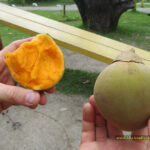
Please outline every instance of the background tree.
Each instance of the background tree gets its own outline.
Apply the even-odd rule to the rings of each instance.
[[[117,27],[118,22],[121,14],[127,10],[133,8],[134,8],[134,0],[74,0],[77,5],[84,24],[85,25],[90,29],[94,30],[99,31],[107,32],[115,30]]]

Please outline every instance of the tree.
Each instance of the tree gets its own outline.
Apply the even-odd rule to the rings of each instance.
[[[134,0],[74,0],[78,7],[83,23],[90,29],[97,31],[109,32],[110,31],[116,30],[119,19],[122,13],[129,9],[134,8]]]

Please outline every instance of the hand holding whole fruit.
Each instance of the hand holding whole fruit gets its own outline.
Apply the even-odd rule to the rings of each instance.
[[[150,150],[150,118],[147,125],[148,126],[144,128],[136,131],[131,132],[131,136],[123,136],[123,134],[122,130],[114,126],[108,121],[104,119],[97,109],[97,105],[96,107],[94,96],[92,96],[89,98],[89,102],[84,105],[83,109],[83,113],[82,130],[80,146],[79,150]],[[134,139],[130,139],[130,137],[132,138]],[[119,137],[120,139],[120,140],[118,139]],[[146,140],[143,139],[145,138]]]

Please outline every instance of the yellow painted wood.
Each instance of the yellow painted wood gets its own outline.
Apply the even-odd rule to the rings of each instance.
[[[6,5],[2,4],[0,4],[0,10],[2,10],[4,12],[10,13],[16,16],[18,16],[25,19],[32,20],[34,22],[36,22],[45,26],[47,26],[51,28],[54,28],[61,31],[78,36],[79,36],[86,39],[103,45],[108,46],[108,43],[115,49],[119,51],[124,51],[126,49],[130,48],[131,46],[115,41],[108,38],[106,38],[102,36],[89,32],[73,27],[59,22],[55,21],[51,19],[46,18],[32,13],[21,10],[16,8],[10,7]],[[119,45],[121,44],[121,47],[118,48],[118,44]]]
[[[130,50],[128,49],[134,48],[137,54],[138,54],[143,58],[145,63],[149,65],[150,65],[150,53],[148,52],[134,47],[108,38],[92,33],[70,26],[41,16],[15,8],[5,5],[0,3],[0,23],[25,32],[31,35],[35,35],[39,33],[48,33],[55,39],[56,43],[64,47],[74,51],[88,56],[97,59],[106,63],[111,63],[114,58],[122,52],[120,51]]]
[[[89,41],[86,40],[76,36],[73,36],[69,34],[67,34],[61,31],[57,31],[56,29],[52,29],[38,24],[31,21],[25,20],[21,18],[2,12],[1,11],[0,19],[0,23],[4,23],[3,24],[17,29],[23,31],[32,35],[34,35],[38,33],[48,33],[55,39],[58,44],[63,46],[64,47],[71,49],[75,51],[91,57],[102,60],[103,61],[109,63],[111,62],[114,56],[110,53],[108,52],[112,50],[113,49],[109,48],[106,49],[105,46],[99,45],[93,42]],[[4,19],[6,18],[10,21],[3,21],[1,22],[1,19],[5,20]],[[16,25],[19,23],[19,26]],[[108,58],[105,56],[109,56]],[[102,53],[102,55],[99,54]]]

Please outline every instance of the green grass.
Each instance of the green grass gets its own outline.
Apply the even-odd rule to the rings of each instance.
[[[111,38],[128,44],[144,49],[150,51],[150,26],[149,28],[150,22],[150,16],[149,16],[144,13],[137,12],[131,11],[127,11],[129,12],[124,13],[121,17],[119,21],[118,27],[116,31],[115,32],[103,34],[105,36],[109,38]]]
[[[64,22],[63,23],[71,25],[77,27],[81,28],[82,24],[81,18],[79,12],[77,11],[66,11],[66,16],[63,16],[63,11],[31,11],[29,12],[35,13],[42,16],[56,20],[60,22]]]
[[[65,93],[66,94],[79,94],[85,96],[91,96],[89,95],[93,94],[93,90],[94,84],[98,75],[98,73],[91,73],[84,71],[78,70],[66,69],[64,75],[62,79],[59,83],[56,88],[60,91]]]
[[[150,8],[150,3],[148,4],[144,4],[144,8]],[[138,4],[136,5],[138,9],[139,8],[141,7],[141,4]]]
[[[13,29],[6,26],[0,25],[0,36],[2,37],[3,45],[5,46],[14,41],[19,39],[23,39],[31,36],[29,36],[29,35],[19,31]]]
[[[45,2],[46,1],[41,2],[37,2],[39,6],[45,6],[59,4],[65,4],[63,3],[67,4],[71,4],[75,2],[72,0],[53,0],[49,1]]]
[[[30,0],[29,2],[29,0],[23,5],[26,6],[32,6],[32,3],[35,2],[39,5],[37,6],[50,6],[58,4],[72,4],[75,2],[72,0],[50,0],[44,1],[46,0],[41,1],[35,0]],[[14,4],[18,6],[19,5],[21,5],[19,0],[0,0],[0,2],[12,4]]]
[[[100,34],[104,36],[132,45],[136,46],[140,48],[146,49],[150,51],[150,27],[149,29],[150,21],[150,17],[143,13],[128,11],[121,16],[118,26],[118,28],[115,32],[103,34],[99,33]],[[81,94],[87,96],[88,96],[93,93],[93,88],[95,80],[98,74],[99,73],[90,73],[83,71],[78,70],[66,69],[64,76],[60,83],[57,86],[57,90],[62,91],[65,93],[70,94]],[[67,17],[63,17],[63,15],[62,11],[31,11],[31,12],[62,22],[79,28],[86,29],[83,25],[79,14],[77,11],[67,11]],[[2,37],[3,42],[5,46],[15,40],[25,38],[30,36],[28,35],[10,28],[2,25],[0,25],[0,34]]]

